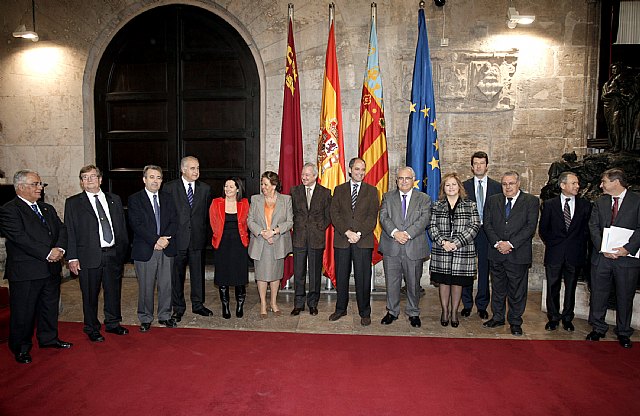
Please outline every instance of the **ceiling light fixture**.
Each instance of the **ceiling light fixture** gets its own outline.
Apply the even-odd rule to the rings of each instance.
[[[33,30],[29,32],[24,24],[17,27],[13,33],[12,32],[13,37],[18,38],[30,39],[32,42],[36,42],[40,39],[36,31],[35,7],[35,0],[32,0],[32,20]]]

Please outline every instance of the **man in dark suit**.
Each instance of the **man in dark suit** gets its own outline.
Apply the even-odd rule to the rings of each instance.
[[[320,295],[322,264],[326,238],[326,230],[331,222],[330,214],[331,194],[330,190],[317,183],[318,171],[316,165],[312,163],[306,163],[301,172],[301,180],[302,184],[291,188],[291,193],[294,225],[293,230],[293,241],[295,295],[294,308],[290,315],[297,316],[305,309],[305,287],[308,269],[309,283],[309,290],[306,296],[306,301],[311,315],[318,315],[317,307]]]
[[[559,177],[559,183],[561,190],[560,196],[549,199],[543,203],[539,227],[539,234],[545,245],[544,261],[547,281],[547,291],[546,302],[548,322],[545,326],[546,330],[551,331],[556,330],[561,320],[564,329],[568,331],[575,331],[572,322],[574,317],[575,295],[577,284],[577,268],[584,264],[588,234],[588,224],[590,212],[590,203],[586,200],[577,196],[580,187],[577,175],[568,171],[562,173]],[[563,279],[565,287],[563,310],[560,314],[560,290]]]
[[[153,318],[155,282],[157,279],[158,293],[158,323],[167,327],[172,328],[177,326],[176,321],[171,316],[171,278],[174,258],[178,252],[174,238],[177,232],[178,220],[177,212],[170,194],[160,190],[162,182],[162,171],[160,167],[155,165],[146,165],[143,171],[144,189],[130,196],[128,200],[128,209],[129,223],[133,233],[132,253],[131,253],[139,283],[138,310],[138,317],[141,323],[140,332],[149,332]]]
[[[596,341],[605,337],[608,327],[605,319],[611,286],[615,285],[616,301],[616,332],[621,347],[632,348],[630,337],[633,333],[631,326],[634,298],[640,271],[640,259],[631,256],[637,256],[640,248],[640,196],[627,189],[628,185],[624,172],[619,169],[609,169],[603,173],[600,186],[605,194],[595,201],[589,221],[589,227],[593,245],[592,257],[591,290],[589,321],[593,329],[587,336],[587,340]],[[628,241],[620,247],[610,247],[605,252],[601,252],[604,230],[612,226],[626,229],[630,234]]]
[[[121,335],[127,334],[129,330],[119,325],[122,320],[121,311],[121,279],[129,245],[128,236],[122,203],[118,195],[101,191],[102,173],[95,165],[87,165],[80,169],[80,186],[84,191],[67,199],[65,205],[65,222],[68,232],[68,246],[66,254],[71,272],[79,277],[82,298],[84,319],[84,331],[92,342],[103,342],[104,338],[100,332],[101,325],[98,319],[98,298],[102,285],[104,297],[104,321],[106,332]]]
[[[400,313],[400,293],[403,277],[406,282],[407,294],[407,303],[405,309],[412,327],[421,327],[419,303],[420,297],[420,280],[422,276],[424,260],[429,258],[429,250],[426,229],[431,217],[431,201],[428,195],[413,189],[415,174],[411,167],[402,167],[397,170],[397,190],[391,191],[384,195],[380,211],[380,220],[382,231],[379,250],[383,255],[383,264],[385,275],[387,294],[387,312],[380,323],[387,326],[397,319]]]
[[[208,212],[211,201],[211,191],[209,185],[198,180],[200,172],[198,159],[188,155],[181,160],[181,177],[166,184],[164,190],[172,195],[174,203],[178,213],[178,228],[174,243],[177,248],[177,254],[174,260],[172,279],[172,298],[173,318],[179,323],[186,309],[184,287],[187,264],[189,265],[190,284],[191,288],[190,298],[193,313],[203,316],[212,316],[213,312],[204,306],[205,294],[204,250],[208,241],[207,234],[209,228]]]
[[[30,170],[20,170],[14,175],[13,182],[17,196],[0,209],[0,234],[6,238],[6,248],[7,252],[5,278],[9,280],[10,298],[10,324],[9,347],[14,354],[17,362],[25,364],[32,362],[30,354],[34,329],[37,320],[36,335],[40,348],[70,348],[72,344],[58,339],[58,306],[60,295],[61,271],[61,263],[67,244],[67,231],[52,205],[39,201],[44,186],[38,173]]]
[[[502,193],[500,183],[487,176],[488,166],[488,155],[482,151],[478,151],[473,154],[471,158],[471,166],[474,177],[465,181],[463,185],[468,197],[477,204],[478,211],[481,222],[483,219],[483,214],[488,198],[493,195]],[[486,234],[482,224],[474,240],[478,262],[477,287],[475,302],[479,317],[484,320],[488,318],[487,308],[490,300],[489,271],[489,262],[488,258],[489,244]],[[464,317],[470,316],[474,304],[473,293],[473,286],[463,287],[462,294],[463,309],[460,314]]]
[[[535,233],[539,214],[539,199],[533,195],[525,193],[520,190],[520,183],[519,174],[513,170],[503,173],[501,183],[503,194],[494,195],[489,198],[484,210],[484,227],[489,243],[493,247],[489,252],[490,269],[492,276],[492,290],[491,303],[493,315],[491,319],[482,324],[486,327],[493,328],[505,325],[505,302],[508,296],[509,309],[507,318],[509,322],[512,335],[517,336],[522,336],[522,317],[526,306],[528,287],[528,270],[532,262],[532,239]]]
[[[337,300],[335,312],[330,315],[329,320],[335,321],[346,315],[349,298],[349,280],[353,263],[354,278],[356,287],[356,297],[362,326],[367,326],[371,324],[370,314],[371,266],[374,243],[373,231],[377,223],[378,211],[380,203],[376,188],[363,181],[366,171],[366,165],[364,160],[360,158],[352,158],[349,163],[349,173],[352,179],[335,188],[331,206],[331,219],[335,229],[334,240],[334,247]]]

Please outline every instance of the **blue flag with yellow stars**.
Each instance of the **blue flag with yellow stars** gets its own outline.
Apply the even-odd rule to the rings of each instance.
[[[424,11],[421,7],[418,14],[418,38],[413,75],[407,142],[406,164],[414,169],[416,176],[415,188],[427,193],[433,201],[437,200],[438,196],[441,177],[435,103],[433,90],[432,71]]]

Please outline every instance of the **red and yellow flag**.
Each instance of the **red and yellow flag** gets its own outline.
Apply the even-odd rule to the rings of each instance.
[[[382,195],[388,191],[389,173],[383,102],[382,78],[380,73],[378,47],[375,20],[372,16],[367,66],[364,76],[360,113],[359,148],[358,155],[366,162],[367,172],[364,178],[365,182],[377,188],[379,199],[382,200]],[[374,231],[374,247],[372,263],[376,265],[383,257],[377,250],[382,230],[379,220]]]
[[[345,182],[345,172],[344,149],[342,117],[338,68],[335,43],[334,22],[332,21],[330,26],[326,57],[323,87],[318,148],[318,169],[319,173],[318,182],[332,191],[336,186]],[[325,275],[336,285],[333,243],[334,228],[330,225],[327,230],[326,245],[323,262]]]
[[[302,131],[300,109],[300,98],[297,63],[293,33],[292,19],[290,16],[288,30],[288,39],[285,68],[284,94],[279,167],[278,173],[282,186],[282,194],[290,194],[290,188],[298,183],[303,164]],[[291,254],[285,260],[283,278],[280,284],[285,285],[293,274],[293,258]]]

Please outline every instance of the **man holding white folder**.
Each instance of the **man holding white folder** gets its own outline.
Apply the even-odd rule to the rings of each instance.
[[[595,341],[604,338],[608,327],[605,319],[611,284],[615,285],[616,293],[616,325],[615,332],[621,347],[632,348],[630,337],[633,333],[631,322],[634,298],[640,271],[640,259],[634,257],[640,248],[640,196],[626,189],[628,185],[623,171],[619,169],[609,169],[603,173],[600,186],[605,194],[594,202],[589,224],[590,233],[594,247],[591,260],[592,265],[591,288],[591,303],[589,315],[589,321],[593,329],[587,336],[586,340]],[[619,247],[606,247],[602,251],[603,232],[611,226],[623,228],[632,232],[627,242]]]

